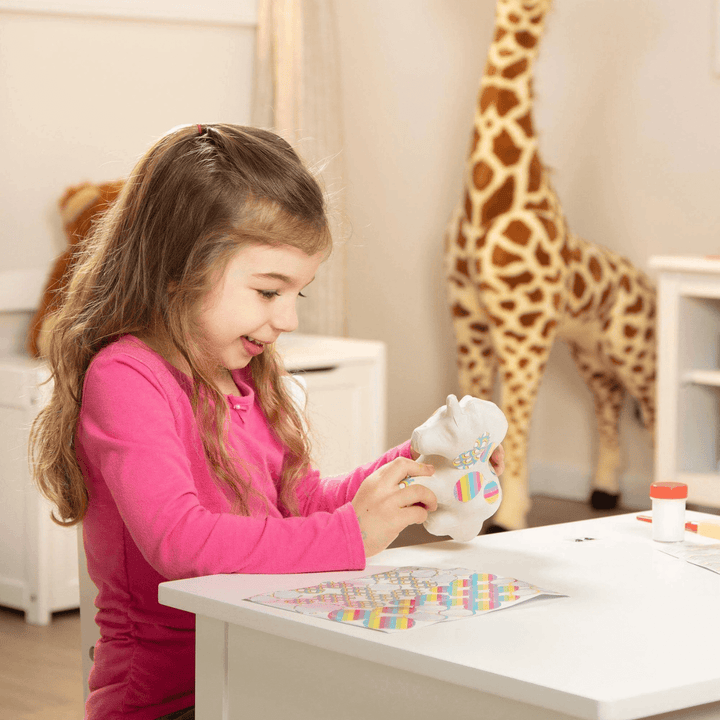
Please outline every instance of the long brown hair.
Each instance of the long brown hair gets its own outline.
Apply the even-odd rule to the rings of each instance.
[[[84,518],[89,497],[73,444],[82,400],[83,381],[90,362],[99,350],[124,334],[161,336],[185,363],[193,380],[192,404],[198,418],[207,461],[219,482],[231,491],[235,513],[249,514],[248,500],[253,491],[249,470],[227,448],[226,400],[212,379],[212,363],[198,340],[192,312],[237,249],[251,243],[293,246],[311,255],[332,250],[322,190],[288,143],[269,131],[224,124],[182,126],[161,137],[137,163],[120,194],[85,243],[57,314],[47,358],[54,382],[52,398],[33,423],[30,441],[30,458],[34,476],[43,494],[55,504],[53,519],[61,525],[73,525]],[[289,514],[298,514],[295,487],[310,463],[310,445],[302,420],[285,387],[283,364],[271,346],[249,362],[258,400],[274,432],[287,449],[280,487],[279,503]]]

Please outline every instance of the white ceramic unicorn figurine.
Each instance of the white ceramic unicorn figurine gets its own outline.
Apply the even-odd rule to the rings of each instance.
[[[502,411],[494,403],[467,395],[458,401],[455,395],[449,395],[444,406],[439,409],[422,425],[414,430],[411,440],[411,447],[420,454],[418,462],[432,464],[435,468],[434,476],[413,478],[407,481],[421,484],[431,489],[437,497],[438,509],[429,515],[423,526],[434,535],[448,535],[459,541],[469,541],[478,535],[485,520],[497,512],[501,499],[500,484],[490,462],[490,457],[507,432],[508,423]]]

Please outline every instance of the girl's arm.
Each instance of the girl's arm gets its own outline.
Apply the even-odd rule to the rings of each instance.
[[[292,573],[364,569],[365,555],[358,520],[351,504],[347,503],[332,512],[315,512],[307,517],[282,518],[279,513],[266,516],[261,510],[251,518],[230,513],[227,502],[207,470],[187,397],[178,386],[158,378],[157,372],[134,357],[97,358],[88,370],[76,443],[78,457],[89,485],[90,502],[85,529],[102,543],[123,545],[125,529],[147,563],[166,579],[223,573]]]
[[[335,476],[321,479],[318,470],[311,470],[301,482],[298,488],[298,496],[301,515],[307,515],[319,511],[330,512],[353,500],[359,487],[367,477],[380,468],[398,457],[410,458],[410,442],[408,441],[401,445],[388,451],[381,458],[360,467],[345,475]]]

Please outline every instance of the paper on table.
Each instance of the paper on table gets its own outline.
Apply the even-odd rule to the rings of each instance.
[[[263,594],[248,598],[251,602],[301,613],[330,620],[386,632],[394,632],[468,617],[505,608],[539,596],[566,597],[559,592],[546,591],[522,581],[480,573],[464,568],[445,569],[408,566],[344,582],[330,581],[309,587]]]
[[[720,543],[710,544],[704,544],[687,542],[683,542],[657,548],[665,553],[720,574]]]

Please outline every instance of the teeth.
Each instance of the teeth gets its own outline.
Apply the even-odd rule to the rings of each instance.
[[[249,336],[243,336],[247,339],[253,343],[261,347],[263,347],[263,343]]]

